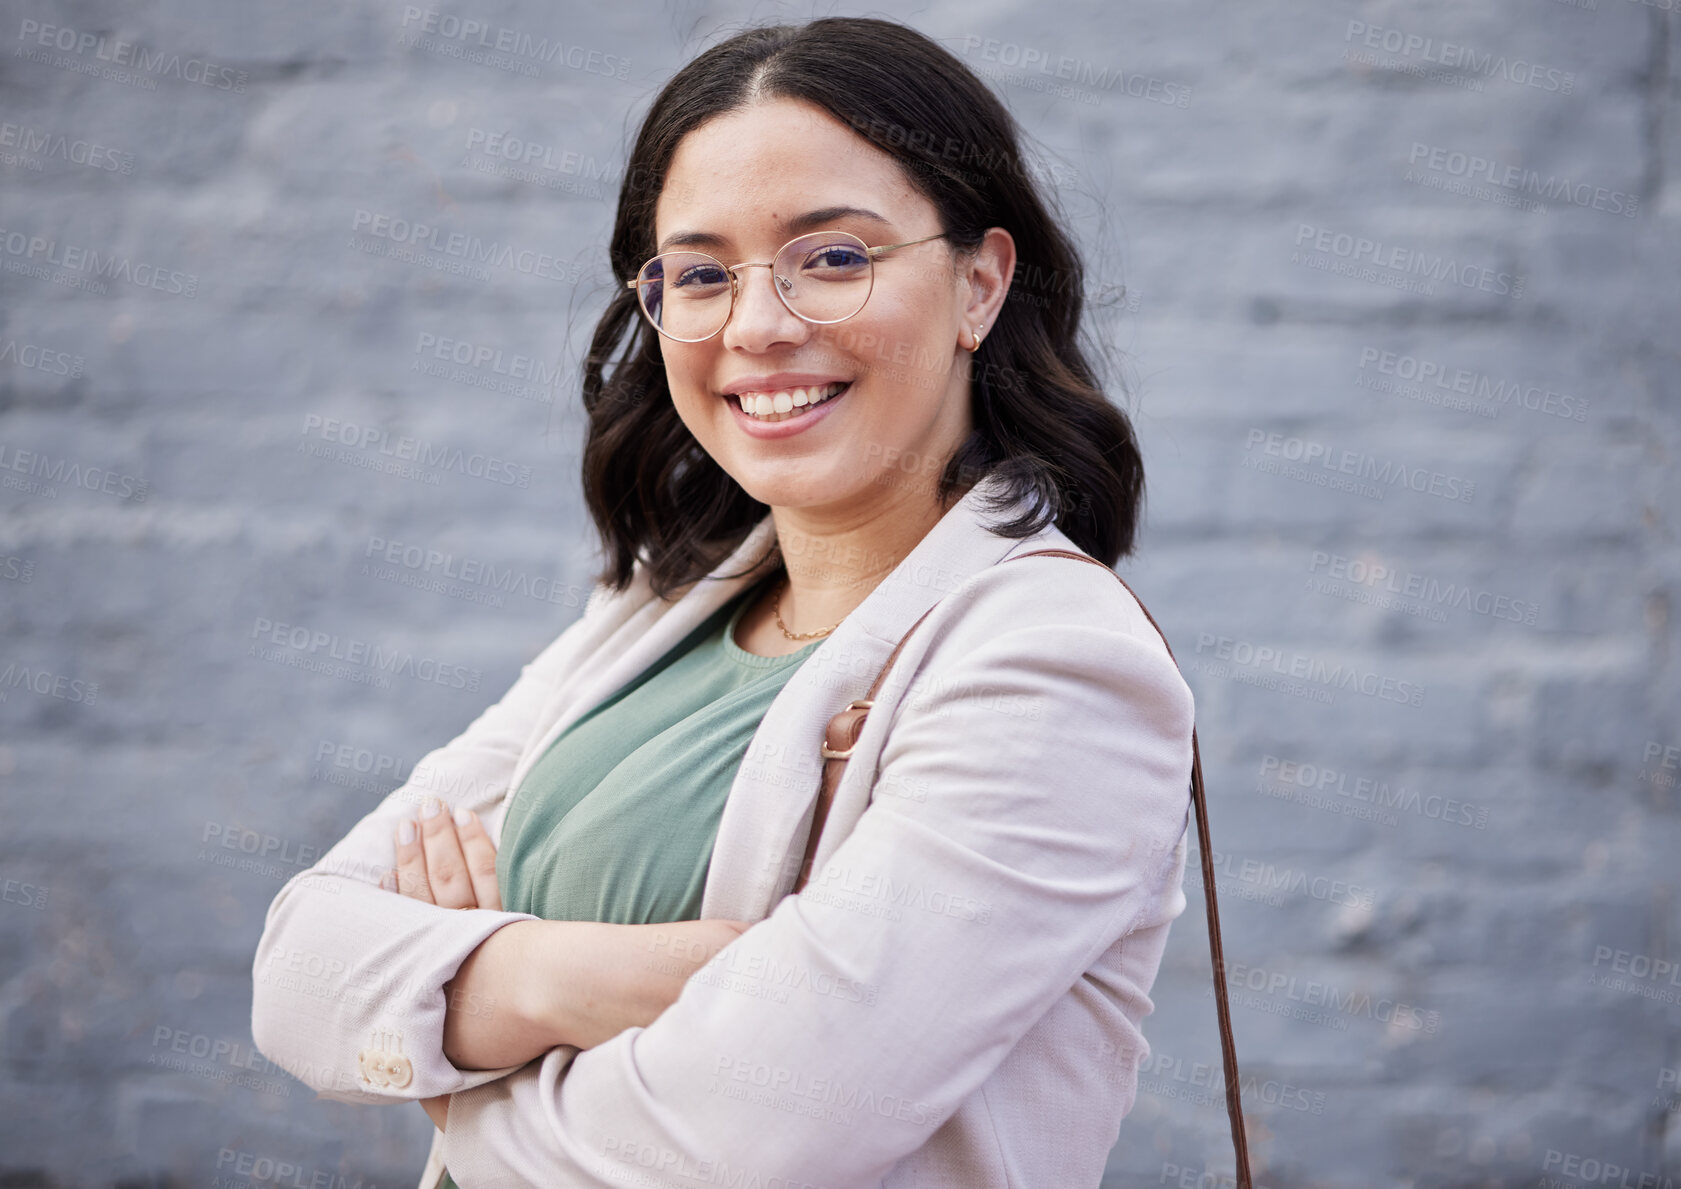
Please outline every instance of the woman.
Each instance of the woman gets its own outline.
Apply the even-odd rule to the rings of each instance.
[[[1041,548],[1080,550],[1110,565],[1133,549],[1143,474],[1130,424],[1103,396],[1078,345],[1082,268],[1023,169],[1012,119],[982,83],[935,42],[892,22],[848,18],[748,31],[698,56],[658,96],[635,141],[610,251],[622,289],[598,325],[586,371],[585,495],[609,556],[583,615],[523,670],[514,687],[273,901],[254,967],[253,1035],[262,1051],[328,1096],[361,1103],[419,1099],[440,1128],[422,1189],[446,1166],[461,1185],[1096,1186],[1148,1051],[1140,1029],[1170,923],[1181,912],[1193,704],[1161,638],[1123,584],[1078,559],[1003,560]],[[825,725],[868,687],[913,624],[858,738],[822,829],[809,887],[790,895],[812,827]]]

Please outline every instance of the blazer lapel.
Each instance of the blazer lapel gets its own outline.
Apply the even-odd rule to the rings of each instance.
[[[972,575],[996,563],[1023,542],[992,533],[984,524],[1012,517],[983,508],[982,501],[1002,488],[991,474],[970,489],[792,675],[763,718],[751,742],[723,810],[703,896],[701,916],[758,921],[793,887],[820,781],[820,747],[828,720],[852,699],[863,697],[897,642],[930,607]],[[849,763],[847,777],[864,780],[863,764]],[[716,608],[722,597],[702,603]],[[699,613],[684,622],[699,623]]]
[[[765,572],[775,534],[773,518],[767,513],[734,552],[707,577],[698,581],[672,603],[654,597],[640,567],[626,590],[605,595],[610,605],[602,609],[603,639],[579,654],[585,657],[573,679],[560,684],[538,721],[544,726],[527,744],[510,781],[506,806],[526,775],[566,727],[612,695],[660,657],[722,605]],[[756,561],[750,572],[731,577],[718,577],[740,572]]]

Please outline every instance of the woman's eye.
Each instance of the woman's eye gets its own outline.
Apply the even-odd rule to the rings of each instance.
[[[675,285],[683,287],[706,287],[725,283],[725,272],[716,266],[698,266],[683,271],[676,280]]]
[[[806,270],[825,271],[849,271],[861,268],[867,263],[866,257],[855,248],[847,245],[834,245],[818,249],[808,256],[805,265]]]

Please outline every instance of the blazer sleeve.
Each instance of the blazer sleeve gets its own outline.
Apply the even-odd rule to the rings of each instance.
[[[397,823],[434,794],[449,805],[480,809],[504,799],[512,773],[557,682],[573,669],[597,608],[604,602],[598,585],[583,615],[527,665],[507,693],[446,745],[423,756],[405,783],[362,819],[312,867],[288,880],[269,907],[253,966],[252,1037],[258,1050],[326,1097],[347,1102],[375,1103],[414,1100],[483,1084],[517,1068],[463,1072],[443,1057],[444,986],[462,962],[489,934],[514,921],[539,919],[531,914],[491,910],[448,910],[379,888],[378,881],[395,863],[393,836]],[[366,1076],[369,1061],[387,1066],[385,1075]],[[494,1011],[497,1005],[487,1001],[468,1009]]]
[[[872,803],[811,883],[726,947],[659,1018],[583,1052],[566,1045],[502,1080],[453,1094],[440,1155],[459,1183],[473,1189],[545,1184],[615,1187],[636,1170],[731,1184],[873,1186],[897,1161],[918,1148],[981,1086],[1020,1039],[1114,941],[1177,903],[1168,884],[1188,819],[1193,697],[1158,637],[1146,640],[1122,627],[1038,623],[999,631],[994,620],[942,653],[963,658],[935,672],[931,652],[921,691],[900,703],[882,750]]]

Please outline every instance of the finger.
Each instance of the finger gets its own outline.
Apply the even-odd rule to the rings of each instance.
[[[404,819],[394,833],[394,843],[396,851],[395,890],[404,895],[429,903],[433,902],[419,828],[412,819]]]
[[[463,807],[456,810],[454,819],[458,836],[478,907],[500,910],[502,906],[500,898],[496,864],[496,848],[476,813]]]
[[[420,1100],[423,1108],[439,1130],[444,1130],[446,1126],[450,1095],[445,1094]]]
[[[445,908],[476,907],[477,901],[453,820],[444,803],[433,796],[423,805],[420,825],[428,878],[434,903]]]

